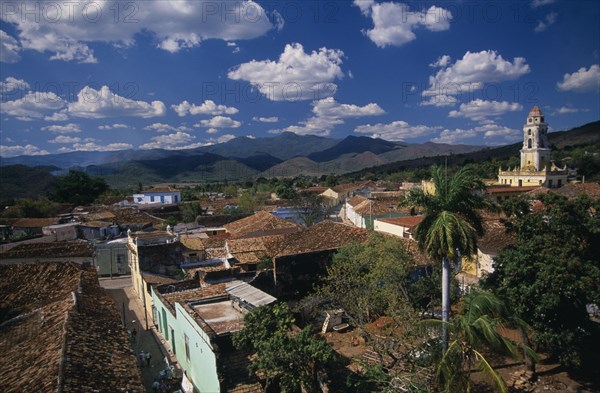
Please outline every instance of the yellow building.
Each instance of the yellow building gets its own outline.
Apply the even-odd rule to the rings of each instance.
[[[523,129],[523,147],[520,152],[521,156],[520,168],[510,168],[504,172],[500,167],[498,179],[500,184],[512,187],[535,186],[544,186],[550,188],[557,188],[567,183],[568,171],[564,168],[558,168],[551,160],[551,150],[547,138],[548,126],[540,109],[536,104],[530,111]]]

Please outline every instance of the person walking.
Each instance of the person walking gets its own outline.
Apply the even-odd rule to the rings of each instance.
[[[139,352],[138,358],[140,363],[140,367],[143,367],[146,359],[146,355],[144,351],[143,350]]]
[[[150,367],[151,363],[151,359],[152,357],[150,353],[151,352],[147,352],[145,355],[145,359],[146,361],[147,367]]]

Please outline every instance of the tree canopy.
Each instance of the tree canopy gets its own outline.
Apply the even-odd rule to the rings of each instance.
[[[309,392],[316,391],[316,381],[317,373],[328,362],[333,358],[332,346],[315,335],[310,325],[295,334],[291,329],[295,321],[286,304],[277,304],[272,306],[261,306],[244,317],[244,328],[233,336],[234,345],[238,348],[249,348],[255,351],[256,355],[250,364],[249,372],[258,373],[266,378],[267,386],[275,386],[279,392],[296,392],[303,388]]]
[[[59,202],[65,202],[80,205],[85,205],[93,203],[103,193],[110,188],[103,178],[91,177],[85,173],[80,171],[70,170],[68,174],[60,178],[54,188],[53,199]]]
[[[356,323],[363,324],[369,322],[382,315],[396,315],[409,304],[409,300],[407,291],[409,276],[416,266],[412,257],[406,250],[400,240],[374,233],[364,244],[353,244],[340,248],[334,256],[332,264],[328,269],[328,273],[324,285],[320,290],[321,295],[345,310]]]
[[[510,308],[535,329],[534,342],[565,365],[578,367],[599,346],[598,327],[590,321],[586,305],[592,303],[600,304],[600,202],[581,197],[571,201],[550,193],[539,197],[544,208],[531,212],[520,213],[513,221],[517,236],[517,244],[500,252],[493,262],[495,270],[483,284],[507,302]]]

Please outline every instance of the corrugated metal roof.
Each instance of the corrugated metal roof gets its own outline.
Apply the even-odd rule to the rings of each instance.
[[[226,290],[229,295],[236,297],[249,304],[256,307],[267,305],[276,301],[276,298],[256,288],[251,285],[241,281],[234,281],[226,285]]]

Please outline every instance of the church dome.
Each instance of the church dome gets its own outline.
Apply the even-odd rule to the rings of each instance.
[[[529,113],[529,117],[539,117],[543,116],[541,109],[540,109],[536,104],[531,110]]]

